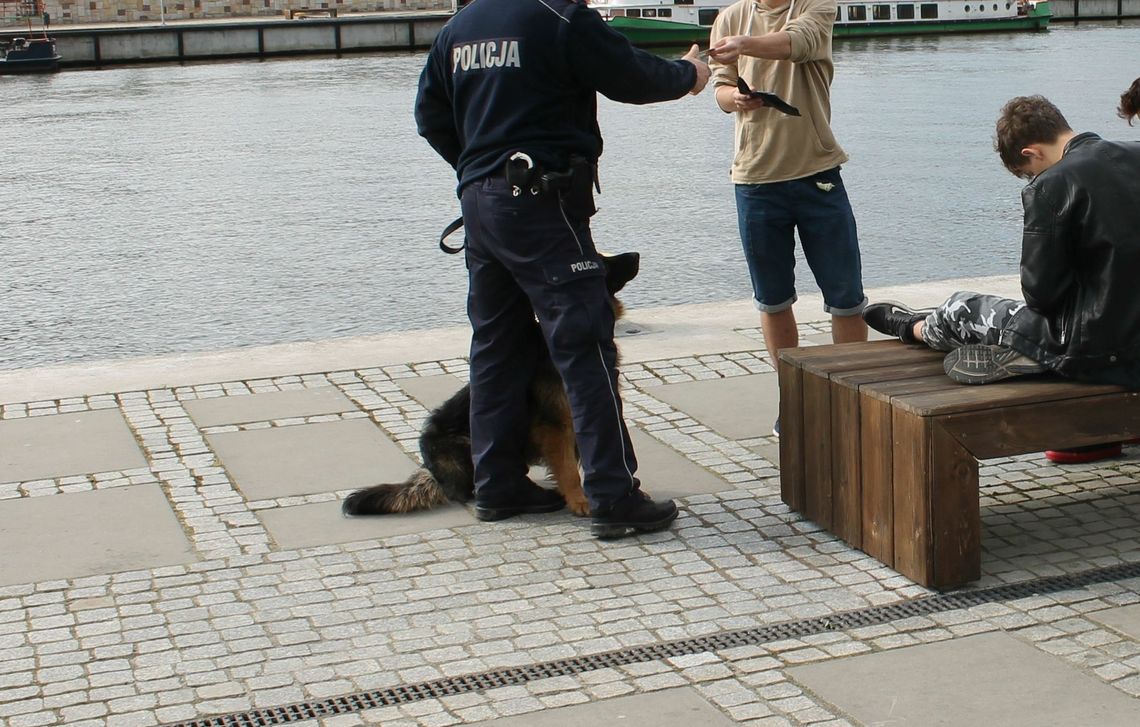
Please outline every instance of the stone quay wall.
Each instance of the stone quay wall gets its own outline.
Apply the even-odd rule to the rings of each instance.
[[[50,15],[52,24],[106,23],[113,22],[159,21],[162,8],[166,20],[213,19],[281,16],[288,9],[298,10],[304,8],[336,9],[339,15],[355,12],[403,11],[407,12],[449,10],[454,8],[453,0],[166,0],[160,5],[160,0],[44,0],[44,8]]]

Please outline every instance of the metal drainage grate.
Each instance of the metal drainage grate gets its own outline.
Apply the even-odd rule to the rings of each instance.
[[[1094,584],[1140,577],[1140,563],[1131,563],[994,587],[935,595],[893,604],[859,609],[826,616],[623,649],[591,655],[544,662],[522,667],[501,669],[319,700],[216,716],[171,724],[166,727],[267,727],[440,697],[521,684],[557,676],[574,675],[601,669],[732,648],[892,622],[902,619],[1085,587]]]

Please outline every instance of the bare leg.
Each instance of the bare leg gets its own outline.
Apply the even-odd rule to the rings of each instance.
[[[797,347],[799,338],[793,309],[789,308],[777,313],[761,312],[761,325],[767,350],[774,367],[777,362],[777,353],[779,349]]]
[[[925,324],[925,319],[915,322],[912,328],[912,332],[915,338],[919,343],[924,341],[923,335],[923,331]]]
[[[832,315],[832,339],[834,343],[841,343],[864,342],[868,337],[868,328],[860,315],[838,316]]]

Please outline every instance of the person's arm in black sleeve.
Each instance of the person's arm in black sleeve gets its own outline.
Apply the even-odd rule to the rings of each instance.
[[[1024,189],[1022,194],[1025,213],[1020,274],[1023,294],[1028,307],[1044,315],[1049,315],[1059,308],[1067,298],[1074,283],[1073,269],[1069,259],[1062,221],[1064,217],[1051,205],[1047,196],[1032,183]]]
[[[454,168],[457,166],[461,147],[448,85],[447,69],[442,61],[443,54],[434,47],[421,74],[414,113],[419,135],[426,139],[433,149]]]
[[[575,74],[582,84],[617,102],[643,104],[672,100],[682,97],[695,86],[697,73],[693,64],[683,60],[669,61],[634,47],[624,36],[608,27],[597,12],[584,6],[571,13],[567,33],[568,59]]]

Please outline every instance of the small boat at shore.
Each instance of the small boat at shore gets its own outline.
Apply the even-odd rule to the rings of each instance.
[[[58,71],[61,58],[56,49],[55,40],[47,35],[50,18],[44,7],[43,0],[0,0],[0,21],[26,21],[28,34],[0,38],[0,74],[41,73]],[[38,29],[32,24],[39,25]]]
[[[9,40],[0,40],[0,74],[33,73],[42,73],[58,71],[61,58],[56,50],[55,40],[44,35],[37,37],[16,37]]]
[[[994,31],[1031,31],[1046,30],[1052,15],[1048,0],[987,0],[934,0],[919,2],[893,0],[886,2],[839,0],[833,34],[835,38]],[[638,46],[665,46],[708,42],[710,29],[721,9],[732,4],[735,0],[591,0],[590,5],[598,11],[613,29],[622,33]]]

